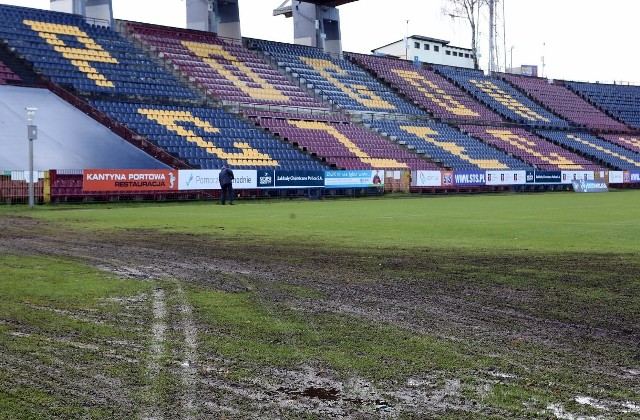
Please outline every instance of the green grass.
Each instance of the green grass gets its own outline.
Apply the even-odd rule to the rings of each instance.
[[[298,311],[279,307],[275,308],[253,300],[250,294],[234,294],[204,290],[194,290],[191,294],[191,300],[197,309],[198,317],[208,332],[200,337],[206,354],[218,354],[230,359],[240,359],[254,363],[259,366],[300,367],[310,362],[343,372],[355,372],[373,381],[407,378],[419,366],[440,370],[477,368],[480,361],[466,358],[456,344],[444,342],[425,335],[416,335],[404,330],[352,317],[327,314],[302,314]],[[245,368],[250,368],[253,363],[245,363]]]
[[[424,247],[483,250],[517,250],[574,252],[631,253],[640,251],[640,227],[635,209],[640,206],[640,191],[622,191],[605,194],[581,194],[569,193],[488,195],[418,198],[303,201],[285,201],[261,202],[239,201],[237,206],[220,206],[210,203],[192,203],[121,205],[92,205],[39,207],[30,212],[15,207],[0,209],[0,216],[4,211],[57,222],[75,228],[90,230],[124,230],[149,229],[164,232],[208,233],[220,237],[243,237],[258,240],[262,238],[290,243],[303,240],[323,244],[336,244],[350,248],[409,248]]]
[[[118,318],[123,314],[122,307],[109,303],[108,299],[135,296],[149,291],[150,283],[124,281],[69,259],[38,256],[2,255],[0,259],[0,343],[4,356],[16,357],[20,364],[0,366],[0,413],[0,418],[84,417],[99,418],[112,418],[115,414],[113,408],[98,405],[68,395],[55,385],[59,381],[89,380],[95,374],[133,383],[144,383],[144,365],[111,359],[106,368],[104,354],[111,350],[110,343],[116,340],[138,341],[140,337]],[[122,355],[134,358],[134,353]]]

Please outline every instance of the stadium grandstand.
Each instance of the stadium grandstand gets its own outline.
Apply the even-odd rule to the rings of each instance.
[[[215,27],[201,27],[194,20],[188,29],[109,19],[91,19],[81,14],[0,5],[0,124],[3,128],[0,158],[0,202],[25,203],[28,179],[38,179],[35,192],[37,203],[123,199],[211,198],[220,192],[214,188],[189,188],[181,181],[169,188],[92,190],[85,184],[85,170],[176,171],[207,171],[208,176],[225,166],[260,179],[323,179],[325,183],[253,184],[237,188],[244,196],[272,196],[274,190],[305,194],[312,188],[327,186],[329,177],[363,177],[382,170],[385,188],[366,181],[360,189],[348,183],[330,190],[346,194],[377,193],[396,190],[422,192],[470,190],[451,181],[451,172],[486,174],[490,171],[519,174],[546,172],[604,180],[609,172],[622,174],[623,182],[611,182],[619,186],[636,187],[640,165],[640,87],[556,80],[502,73],[486,74],[480,70],[342,51],[334,9],[350,1],[309,1],[299,2],[325,20],[312,28],[297,28],[294,44],[239,37],[237,10],[216,9],[220,16]],[[35,122],[39,128],[35,156],[27,156],[25,107],[38,107]],[[483,181],[472,185],[475,190],[526,189],[527,183],[495,185]],[[418,182],[423,172],[440,174],[436,184],[423,185]],[[535,185],[536,189],[569,189],[572,184],[561,182]],[[296,17],[297,9],[282,7],[273,13]],[[25,170],[30,159],[35,173]]]

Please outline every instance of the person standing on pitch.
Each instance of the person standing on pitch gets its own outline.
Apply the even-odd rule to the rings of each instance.
[[[220,200],[220,205],[225,205],[226,199],[229,198],[229,204],[233,206],[233,188],[232,184],[234,177],[233,171],[225,165],[222,168],[219,174],[219,182],[222,189]]]

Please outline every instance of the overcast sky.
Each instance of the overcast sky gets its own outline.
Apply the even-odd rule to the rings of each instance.
[[[538,74],[548,78],[596,82],[629,82],[640,85],[640,73],[637,43],[640,27],[637,20],[640,15],[640,0],[609,0],[605,2],[594,0],[503,0],[505,4],[498,7],[500,14],[504,11],[504,19],[496,22],[500,32],[507,34],[497,40],[501,69],[506,65],[538,65]],[[471,37],[466,21],[443,16],[442,9],[448,0],[360,0],[339,7],[344,51],[370,53],[372,49],[402,39],[406,33],[447,40],[454,46],[471,48]],[[282,16],[272,17],[272,11],[284,0],[239,0],[242,36],[285,42],[293,42],[293,21]],[[186,27],[185,0],[113,0],[114,18],[178,27]],[[488,25],[484,16],[480,23],[480,43],[481,67],[486,70],[488,57]],[[0,0],[0,3],[48,9],[50,0]]]

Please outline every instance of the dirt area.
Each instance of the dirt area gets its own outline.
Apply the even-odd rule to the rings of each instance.
[[[585,308],[565,300],[561,290],[540,289],[524,282],[519,286],[483,281],[483,272],[509,272],[555,266],[565,282],[576,282],[576,276],[596,270],[612,280],[639,273],[640,263],[614,263],[608,256],[559,256],[554,260],[541,256],[513,256],[461,255],[465,269],[455,269],[447,256],[434,250],[385,252],[374,255],[310,249],[303,245],[289,248],[285,258],[277,257],[279,244],[234,242],[221,252],[215,233],[201,236],[140,231],[95,233],[61,231],[43,222],[17,217],[0,217],[1,252],[71,257],[126,278],[160,282],[152,294],[122,301],[121,320],[148,338],[142,348],[140,342],[108,343],[110,350],[103,359],[144,365],[149,373],[167,382],[163,390],[149,386],[142,399],[127,390],[139,386],[91,370],[76,378],[61,374],[63,366],[73,360],[73,352],[56,354],[49,362],[19,359],[4,351],[0,357],[0,368],[13,373],[23,385],[67,394],[79,404],[110,408],[105,413],[125,413],[145,418],[509,418],[534,415],[544,418],[640,418],[640,404],[618,396],[623,391],[640,394],[640,309],[635,295],[635,312],[619,312],[607,306]],[[548,383],[528,383],[517,374],[494,365],[471,373],[417,366],[413,378],[376,383],[356,375],[349,376],[315,364],[286,368],[264,367],[251,380],[235,378],[233,369],[241,369],[244,361],[201,352],[197,338],[207,327],[200,325],[185,291],[192,284],[229,292],[250,291],[261,302],[291,306],[303,314],[332,313],[398,327],[468,347],[471,358],[502,358],[532,377],[549,379]],[[513,384],[531,389],[531,395],[551,390],[558,395],[558,401],[544,405],[532,398],[520,402],[523,412],[509,411],[506,404],[483,401],[482,396]],[[74,337],[58,337],[69,348],[105,350],[101,343],[74,342]],[[274,285],[289,285],[318,291],[318,297],[310,298]],[[73,316],[103,322],[97,314],[84,313]],[[169,352],[172,363],[163,366],[163,352]],[[537,371],[559,373],[556,382],[549,375]],[[36,375],[28,377],[19,373],[21,368]],[[469,389],[469,377],[473,377],[473,389]],[[167,350],[167,342],[178,343]],[[233,281],[239,277],[250,281]]]

